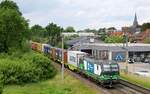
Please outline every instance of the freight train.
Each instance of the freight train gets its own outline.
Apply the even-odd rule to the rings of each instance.
[[[31,47],[33,50],[38,52],[43,53],[53,60],[61,63],[62,57],[62,52],[64,52],[63,54],[64,62],[65,66],[69,68],[70,70],[75,71],[79,73],[81,73],[87,76],[88,77],[93,79],[99,83],[104,86],[111,86],[118,83],[119,81],[119,66],[116,62],[112,61],[104,60],[98,60],[88,55],[87,53],[79,51],[72,51],[66,50],[62,51],[62,49],[54,47],[51,46],[47,44],[43,44],[35,42],[31,42]]]

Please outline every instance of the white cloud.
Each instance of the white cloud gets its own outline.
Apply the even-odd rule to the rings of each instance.
[[[47,25],[50,21],[58,24],[64,27],[70,26],[71,25],[75,27],[77,29],[91,28],[95,28],[97,29],[101,27],[105,27],[116,26],[114,27],[128,26],[132,24],[134,16],[134,13],[137,12],[137,13],[140,25],[144,22],[150,21],[150,0],[35,0],[15,0],[19,5],[23,13],[26,18],[30,19],[30,21],[31,25],[38,24],[43,25],[43,26]]]

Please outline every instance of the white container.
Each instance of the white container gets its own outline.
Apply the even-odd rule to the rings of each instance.
[[[79,58],[85,56],[87,54],[85,52],[75,51],[68,51],[68,64],[70,64],[76,67],[78,66],[79,62]]]

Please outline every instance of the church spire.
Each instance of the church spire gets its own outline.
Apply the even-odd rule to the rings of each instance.
[[[134,23],[133,21],[133,26],[136,27],[138,26],[137,16],[135,12]]]

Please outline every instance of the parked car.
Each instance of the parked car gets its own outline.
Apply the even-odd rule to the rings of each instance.
[[[137,75],[138,75],[146,77],[150,77],[150,73],[147,71],[139,71],[134,73]]]
[[[135,62],[134,59],[130,58],[128,59],[128,63],[132,64],[133,63]]]
[[[144,63],[150,63],[150,58],[145,58]]]

